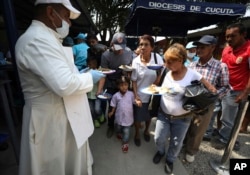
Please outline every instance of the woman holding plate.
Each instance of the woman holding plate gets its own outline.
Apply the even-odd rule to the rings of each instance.
[[[177,157],[181,149],[184,138],[191,121],[192,113],[183,109],[182,105],[182,101],[186,86],[190,85],[192,81],[197,80],[202,82],[206,86],[208,90],[212,92],[216,92],[215,87],[208,82],[203,78],[201,74],[192,69],[185,67],[184,63],[186,59],[187,55],[186,50],[182,44],[176,43],[171,46],[168,49],[165,53],[164,56],[166,66],[169,70],[164,79],[162,85],[162,87],[172,90],[162,95],[160,104],[160,108],[157,119],[156,123],[155,134],[155,143],[157,148],[157,152],[153,158],[153,162],[157,165],[165,154],[165,145],[168,135],[170,139],[165,161],[165,172],[169,174],[173,173],[173,163]]]
[[[133,59],[132,65],[133,71],[131,76],[133,91],[136,99],[140,101],[142,103],[138,106],[134,106],[134,118],[135,132],[134,141],[136,146],[140,146],[141,145],[140,134],[141,122],[145,122],[145,129],[143,134],[146,142],[150,141],[149,127],[151,122],[151,117],[148,108],[150,100],[151,95],[149,94],[141,93],[142,89],[146,88],[155,83],[157,78],[157,71],[155,70],[150,69],[146,66],[153,64],[157,64],[162,66],[164,64],[163,60],[161,56],[152,52],[154,47],[154,39],[149,35],[144,35],[139,38],[140,55]]]

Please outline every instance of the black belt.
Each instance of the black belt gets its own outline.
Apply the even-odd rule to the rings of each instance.
[[[193,112],[189,112],[184,114],[178,115],[177,116],[175,115],[168,114],[164,112],[160,107],[159,110],[162,114],[164,114],[165,117],[171,120],[174,119],[181,119],[188,118],[192,118],[194,113]]]

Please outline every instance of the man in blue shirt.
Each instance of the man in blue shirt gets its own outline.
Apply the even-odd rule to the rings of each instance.
[[[77,67],[79,71],[87,67],[86,58],[87,60],[87,51],[89,47],[86,43],[86,37],[88,36],[84,35],[86,34],[80,33],[73,39],[77,39],[77,44],[72,47],[74,56],[75,61],[74,59],[75,64]]]

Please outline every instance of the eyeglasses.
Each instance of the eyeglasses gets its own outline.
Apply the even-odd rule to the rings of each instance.
[[[140,43],[139,46],[142,47],[144,46],[147,47],[149,46],[149,43]]]

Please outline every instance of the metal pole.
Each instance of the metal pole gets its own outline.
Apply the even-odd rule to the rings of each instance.
[[[235,127],[233,127],[233,129],[231,133],[230,138],[231,138],[226,147],[225,150],[224,154],[221,160],[222,165],[223,164],[227,162],[228,162],[230,156],[232,151],[238,135],[241,125],[247,110],[249,103],[249,101],[248,101],[244,104],[240,104],[239,108],[239,112],[238,113],[242,115],[238,116],[237,117],[235,123]]]
[[[230,135],[230,139],[227,144],[220,162],[213,160],[210,161],[210,166],[220,175],[229,175],[229,160],[235,143],[241,126],[243,120],[247,110],[249,104],[249,100],[247,100],[247,102],[240,103],[239,106],[238,112],[235,121],[235,123],[233,127]]]

